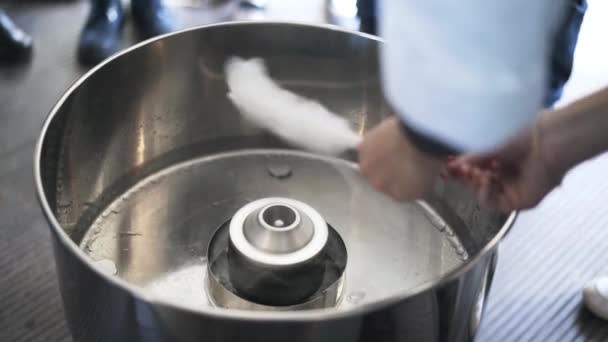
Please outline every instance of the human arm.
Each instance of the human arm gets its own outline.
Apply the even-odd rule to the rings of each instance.
[[[442,151],[479,152],[492,149],[529,125],[542,105],[547,79],[548,55],[564,2],[543,0],[531,3],[520,0],[505,2],[472,1],[464,2],[387,0],[382,11],[382,32],[387,41],[382,50],[383,85],[388,99],[393,106],[402,124],[419,139],[413,139],[411,134],[395,134],[400,131],[397,124],[381,124],[366,136],[358,151],[362,173],[379,189],[400,200],[410,199],[422,196],[429,190],[441,167]],[[420,146],[420,140],[425,145],[440,145],[440,153],[431,153]]]
[[[464,181],[474,190],[480,201],[506,211],[533,207],[541,201],[547,193],[557,186],[568,171],[580,163],[608,150],[608,87],[566,106],[553,110],[541,112],[531,128],[506,144],[492,152],[468,155],[456,158],[448,163],[448,169],[452,175]]]

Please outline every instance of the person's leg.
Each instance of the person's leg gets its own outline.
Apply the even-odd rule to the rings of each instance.
[[[564,85],[568,80],[571,74],[575,50],[581,25],[587,6],[586,0],[571,0],[570,5],[564,19],[563,23],[558,32],[555,40],[551,63],[551,69],[548,92],[546,93],[545,103],[547,107],[552,107],[561,97]]]
[[[28,60],[30,58],[33,44],[32,42],[32,38],[16,26],[7,14],[2,10],[0,10],[0,62],[19,62]]]
[[[137,28],[144,38],[150,38],[159,35],[171,32],[175,30],[175,19],[171,13],[163,4],[161,0],[131,0],[132,15]]]
[[[120,0],[92,0],[89,16],[81,33],[79,42],[78,55],[79,60],[82,64],[89,65],[97,64],[117,51],[120,46],[120,36],[121,30],[124,20],[124,12]]]
[[[360,20],[360,26],[359,30],[366,33],[373,34],[377,34],[377,0],[357,0],[357,15]]]

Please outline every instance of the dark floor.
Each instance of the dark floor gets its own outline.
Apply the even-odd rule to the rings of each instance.
[[[36,38],[35,57],[30,65],[15,68],[0,67],[0,304],[0,341],[70,341],[69,334],[63,318],[60,295],[57,288],[49,236],[34,195],[32,169],[33,144],[43,119],[62,92],[86,70],[75,64],[75,46],[78,33],[86,14],[87,3],[47,0],[33,3],[14,1],[4,5],[23,28]],[[593,276],[608,273],[608,180],[608,155],[580,167],[566,178],[563,187],[550,196],[539,208],[522,214],[502,246],[497,274],[478,341],[608,341],[608,322],[600,321],[581,308],[580,287]],[[605,20],[608,8],[601,0],[590,1],[590,12],[584,24],[572,81],[566,90],[566,100],[582,94],[599,85],[608,84],[608,49],[601,34],[608,31],[608,24]],[[323,0],[273,0],[267,13],[241,12],[235,18],[251,18],[266,17],[289,20],[324,22]],[[188,26],[227,19],[227,8],[205,11],[200,9],[182,7],[176,10],[181,20]],[[170,0],[171,5],[205,3],[201,0]],[[124,45],[134,42],[135,36],[127,25]]]

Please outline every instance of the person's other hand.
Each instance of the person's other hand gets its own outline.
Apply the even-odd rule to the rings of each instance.
[[[385,120],[367,133],[359,147],[359,164],[362,175],[367,178],[373,187],[396,200],[408,200],[422,197],[430,191],[442,168],[443,162],[438,159],[420,152],[409,141],[403,133],[398,118],[394,117]]]
[[[546,161],[537,124],[534,128],[528,130],[490,154],[466,155],[454,158],[448,161],[447,170],[450,175],[462,180],[472,188],[481,203],[496,207],[504,211],[530,208],[535,206],[555,187],[561,182],[561,175],[555,175]]]

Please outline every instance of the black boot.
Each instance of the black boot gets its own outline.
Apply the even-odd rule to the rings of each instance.
[[[131,0],[132,16],[137,27],[142,36],[147,39],[152,37],[171,32],[175,30],[175,20],[171,12],[163,5],[161,0]]]
[[[363,32],[376,35],[377,33],[377,13],[377,7],[376,0],[357,0],[357,14],[360,19],[360,25],[359,30]]]
[[[124,11],[119,0],[92,0],[90,13],[87,21],[81,33],[78,51],[78,58],[81,63],[87,65],[93,65],[102,61],[114,53],[119,50],[121,29],[124,22]]]
[[[4,11],[0,10],[0,61],[5,62],[20,62],[28,60],[31,56],[32,46],[32,38],[16,26]]]

